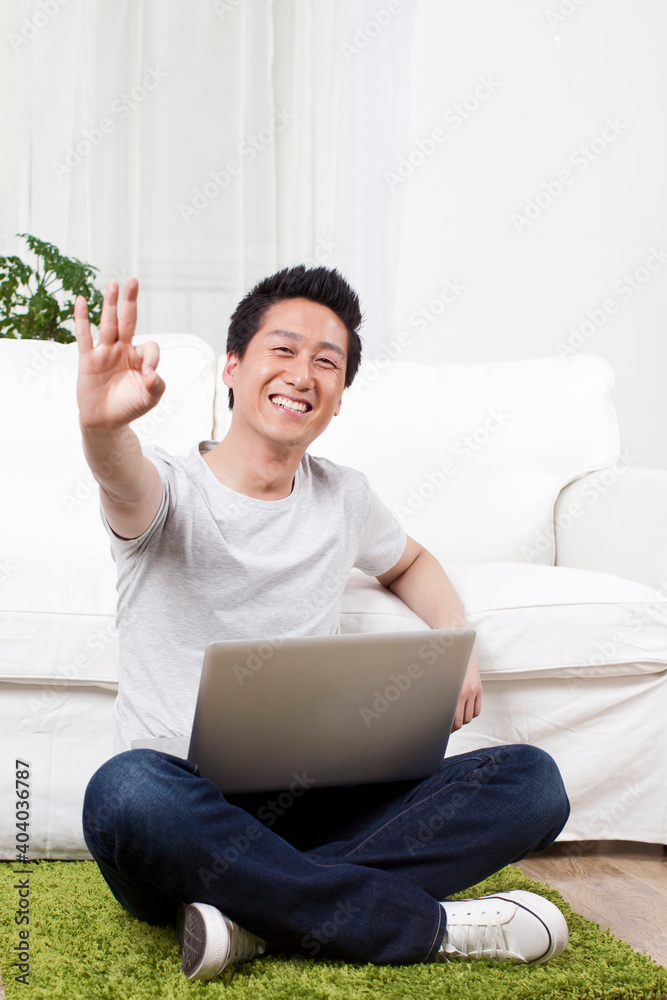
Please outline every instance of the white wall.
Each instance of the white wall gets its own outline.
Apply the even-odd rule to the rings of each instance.
[[[666,187],[667,5],[656,0],[474,0],[468,3],[419,0],[411,54],[410,135],[404,152],[403,177],[398,177],[399,160],[389,166],[384,181],[404,203],[396,323],[387,340],[406,330],[413,336],[402,358],[463,363],[545,356],[571,350],[605,356],[616,374],[612,397],[618,413],[623,448],[636,466],[665,467],[667,458],[667,339],[667,191]]]

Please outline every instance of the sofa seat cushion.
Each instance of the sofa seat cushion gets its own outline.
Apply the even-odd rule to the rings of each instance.
[[[590,677],[662,672],[667,668],[667,600],[650,587],[610,574],[586,570],[515,563],[461,563],[449,563],[444,567],[464,605],[467,620],[477,632],[475,651],[482,677]],[[110,558],[72,556],[67,558],[25,556],[8,559],[5,607],[0,612],[0,680],[92,686],[116,690],[118,677],[118,645],[115,624],[115,566]],[[398,598],[372,578],[355,569],[350,576],[341,605],[342,632],[384,632],[425,629],[425,623]]]
[[[590,677],[658,673],[667,669],[667,599],[648,586],[609,574],[586,570],[519,563],[483,563],[462,562],[445,564],[445,569],[462,602],[470,626],[476,629],[475,654],[482,678]],[[341,624],[342,632],[388,631],[425,628],[424,623],[401,600],[373,579],[356,570],[351,574],[342,602]]]

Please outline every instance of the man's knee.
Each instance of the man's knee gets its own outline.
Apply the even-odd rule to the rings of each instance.
[[[541,811],[545,828],[561,830],[569,817],[570,804],[558,765],[552,756],[537,746],[522,744],[512,748],[519,755],[526,770],[526,782],[530,792],[530,798],[536,811]]]
[[[96,834],[107,830],[118,821],[133,804],[145,800],[144,789],[146,782],[150,782],[156,768],[161,764],[155,760],[156,752],[152,750],[137,749],[124,752],[111,758],[101,765],[88,782],[84,797],[83,810],[83,822],[84,836],[90,849],[89,839],[94,838]]]

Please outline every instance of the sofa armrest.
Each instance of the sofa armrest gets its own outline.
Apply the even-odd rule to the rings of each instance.
[[[635,580],[660,590],[667,590],[667,471],[641,468],[632,469],[618,461],[614,465],[582,477],[565,487],[558,496],[554,512],[556,547],[556,565],[602,571]]]

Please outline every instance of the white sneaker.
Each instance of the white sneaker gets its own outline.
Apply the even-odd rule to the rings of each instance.
[[[528,891],[517,890],[487,896],[472,900],[441,902],[446,912],[447,923],[444,937],[437,958],[442,961],[454,957],[493,959],[518,963],[541,964],[558,955],[566,948],[569,938],[567,923],[561,911],[544,897]]]
[[[217,976],[230,964],[238,964],[249,961],[266,951],[267,943],[239,926],[212,905],[203,903],[193,903],[179,906],[176,929],[182,952],[182,970],[187,979],[210,980]]]

